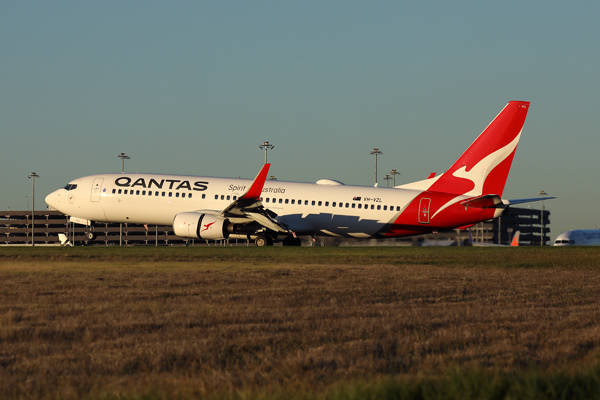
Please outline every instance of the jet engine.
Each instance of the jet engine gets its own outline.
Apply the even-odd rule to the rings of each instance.
[[[229,238],[230,230],[233,227],[227,219],[218,216],[193,212],[184,212],[176,215],[173,221],[174,232],[177,236],[189,238],[196,238],[212,240],[221,240]]]

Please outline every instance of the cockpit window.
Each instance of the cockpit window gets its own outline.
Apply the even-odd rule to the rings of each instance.
[[[66,189],[68,191],[73,190],[77,188],[77,184],[68,184],[63,188]]]

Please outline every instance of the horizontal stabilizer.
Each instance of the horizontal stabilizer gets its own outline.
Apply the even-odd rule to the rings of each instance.
[[[502,204],[502,199],[497,195],[489,195],[484,195],[473,198],[461,202],[459,203],[465,207],[465,210],[467,207],[487,209],[485,208],[498,208],[498,204]]]
[[[538,198],[519,199],[507,200],[509,205],[520,204],[525,203],[539,201],[552,199],[556,199],[556,197],[548,197],[542,198],[544,197],[540,197]]]

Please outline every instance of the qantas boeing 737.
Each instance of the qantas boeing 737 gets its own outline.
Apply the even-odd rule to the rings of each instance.
[[[313,183],[303,183],[266,180],[270,164],[265,164],[254,180],[157,174],[102,174],[78,178],[47,196],[45,200],[48,205],[70,216],[72,220],[89,226],[88,239],[94,239],[94,221],[164,225],[172,225],[176,236],[211,240],[238,238],[253,240],[257,246],[271,245],[275,241],[283,241],[283,245],[300,245],[299,235],[321,235],[356,238],[387,238],[414,235],[455,228],[467,228],[479,222],[498,217],[512,204],[523,203],[542,199],[505,200],[501,197],[530,104],[523,101],[511,101],[445,173],[420,181],[391,188],[352,186],[326,179]]]

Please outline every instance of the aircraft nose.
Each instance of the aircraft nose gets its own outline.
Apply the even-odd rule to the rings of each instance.
[[[46,204],[55,209],[59,209],[60,197],[60,190],[57,190],[47,195],[45,199]]]

